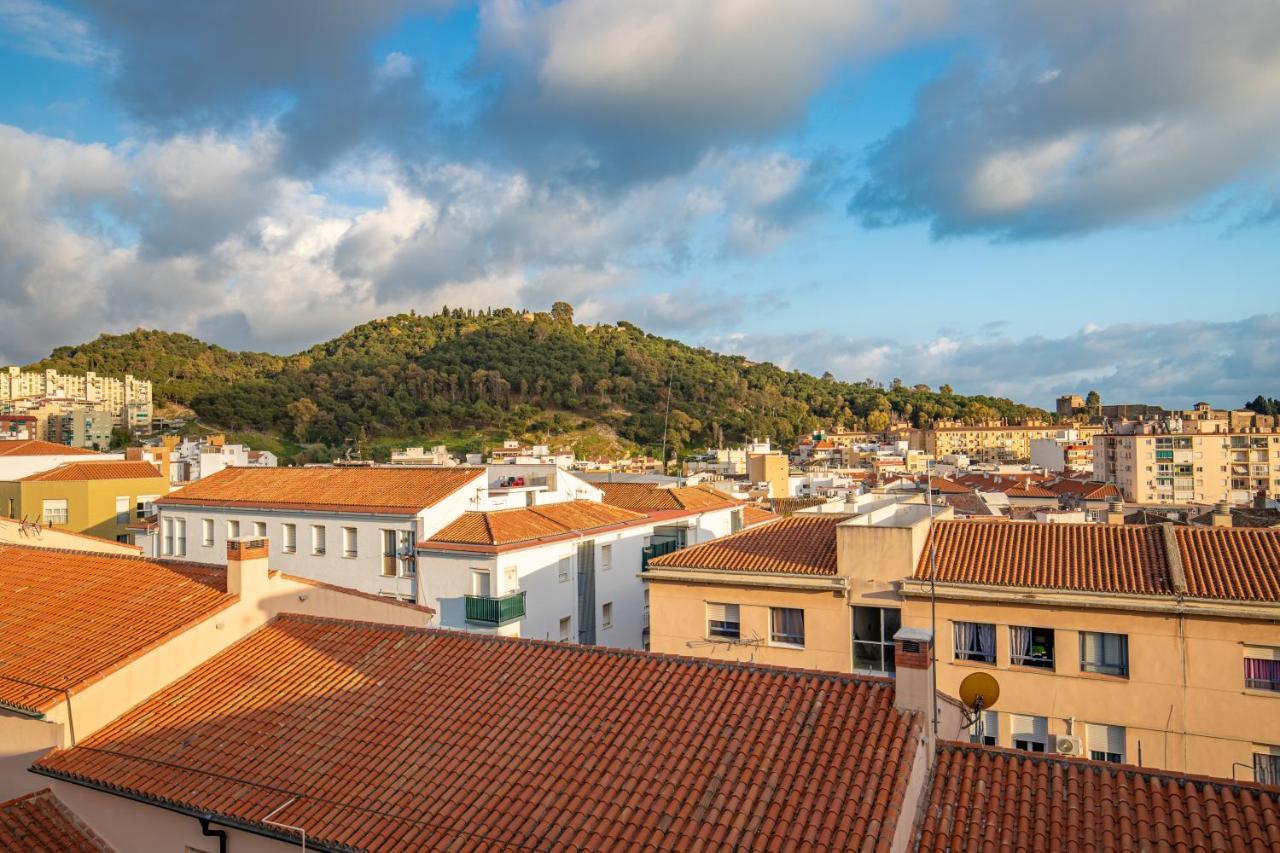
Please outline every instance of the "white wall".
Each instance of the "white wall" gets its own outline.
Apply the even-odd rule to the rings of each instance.
[[[68,454],[20,456],[8,456],[0,457],[0,480],[9,481],[20,479],[29,475],[46,471],[68,462],[84,462],[123,461],[124,453],[100,453],[95,455],[77,454]]]

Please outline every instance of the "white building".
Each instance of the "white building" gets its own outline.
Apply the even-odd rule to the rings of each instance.
[[[175,446],[170,453],[170,480],[175,485],[197,481],[231,467],[275,467],[276,455],[263,451],[251,451],[243,445],[212,442],[202,439],[193,440],[188,438]]]
[[[458,460],[448,453],[446,445],[435,445],[429,449],[420,446],[391,451],[390,464],[407,465],[427,465],[444,467],[459,465]]]
[[[0,440],[0,481],[19,480],[30,475],[53,469],[65,463],[77,462],[120,461],[125,459],[124,453],[101,453],[86,449],[57,444],[38,439],[15,439],[11,440]]]

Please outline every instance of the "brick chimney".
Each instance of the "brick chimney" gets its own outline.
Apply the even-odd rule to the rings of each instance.
[[[1211,523],[1213,527],[1222,527],[1229,528],[1232,526],[1231,505],[1228,501],[1222,501],[1217,504],[1211,517]]]
[[[904,711],[915,711],[921,713],[924,723],[924,730],[931,743],[933,738],[933,719],[935,711],[935,694],[933,682],[934,652],[934,637],[931,628],[903,627],[894,635],[895,651],[895,708]]]
[[[1124,525],[1125,511],[1123,500],[1111,500],[1108,505],[1106,516],[1106,523],[1110,525]]]
[[[248,536],[229,539],[227,543],[227,592],[239,596],[244,600],[256,601],[264,596],[268,583],[268,560],[269,550],[267,537]]]

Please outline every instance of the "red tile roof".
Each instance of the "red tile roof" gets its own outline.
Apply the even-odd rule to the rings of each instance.
[[[575,535],[582,532],[648,521],[646,515],[606,504],[582,500],[540,506],[481,512],[467,512],[432,536],[423,546],[428,547],[440,544],[471,544],[495,546],[533,542],[544,539]]]
[[[738,505],[737,501],[710,488],[696,487],[663,487],[648,483],[592,483],[603,492],[605,503],[638,512],[650,512],[670,510],[705,510],[726,509]]]
[[[37,439],[19,439],[15,440],[0,440],[0,456],[35,456],[58,455],[101,455],[96,452],[88,449],[73,447]]]
[[[1173,529],[1182,561],[1188,595],[1197,598],[1280,602],[1280,529],[1252,528],[1197,528],[1180,526]]]
[[[788,515],[778,521],[663,555],[649,561],[649,567],[659,568],[670,567],[724,571],[756,572],[778,574],[836,575],[836,525],[851,516],[844,514],[815,514]]]
[[[484,481],[484,469],[463,467],[435,468],[416,466],[385,467],[229,468],[190,484],[156,501],[161,506],[181,505],[303,509],[317,511],[404,515],[414,515],[462,489]]]
[[[0,704],[39,714],[63,701],[63,689],[74,693],[235,600],[225,592],[225,581],[197,567],[186,569],[142,558],[0,545],[0,610],[5,628],[0,633]]]
[[[1116,525],[1024,522],[1005,524],[976,523],[964,520],[935,520],[931,532],[931,543],[936,549],[936,581],[950,583],[1157,595],[1173,595],[1160,527]],[[928,579],[930,570],[929,547],[924,548],[916,572],[916,579]]]
[[[769,510],[759,506],[753,505],[746,505],[743,510],[743,521],[744,525],[749,527],[765,523],[779,519],[782,517]]]
[[[0,849],[11,851],[27,851],[31,853],[110,853],[111,848],[79,819],[46,788],[42,790],[0,803]]]
[[[1100,850],[1271,851],[1280,849],[1280,788],[1079,759],[1034,755],[1023,751],[944,743],[939,750],[917,839],[917,852],[999,850],[1015,853],[1034,853],[1047,850]]]
[[[150,463],[142,461],[94,461],[92,462],[68,462],[51,469],[26,476],[22,481],[63,481],[158,478],[162,476],[159,470]]]
[[[1084,500],[1120,500],[1122,496],[1115,484],[1071,479],[1062,479],[1054,482],[1045,484],[1045,488],[1059,495],[1069,495]]]
[[[262,818],[307,828],[309,844],[381,851],[416,849],[739,849],[888,850],[903,801],[920,719],[894,710],[891,681],[440,630],[417,629],[289,616],[274,620],[72,748],[39,759],[36,772],[276,833]]]

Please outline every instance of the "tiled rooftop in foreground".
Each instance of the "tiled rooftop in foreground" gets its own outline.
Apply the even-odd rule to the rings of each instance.
[[[445,631],[283,616],[213,658],[70,750],[51,753],[36,764],[38,772],[198,815],[206,812],[267,835],[285,832],[260,823],[275,809],[273,821],[308,828],[308,845],[376,850],[431,849],[759,849],[888,850],[905,792],[920,718],[894,709],[893,685],[884,680]]]
[[[57,853],[111,853],[111,848],[62,804],[48,788],[0,803],[0,849],[8,851],[21,851]]]
[[[843,514],[798,514],[705,543],[689,547],[650,560],[648,566],[656,568],[676,567],[689,569],[807,575],[834,575],[836,571],[836,525],[850,517]]]

